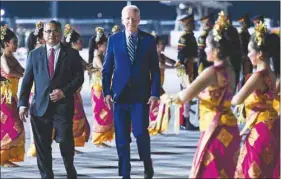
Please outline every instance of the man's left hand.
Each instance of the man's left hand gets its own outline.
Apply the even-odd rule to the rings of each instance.
[[[150,111],[154,110],[154,109],[156,106],[158,102],[158,98],[154,97],[150,97],[150,98],[147,104],[150,104]]]
[[[58,89],[57,89],[53,90],[53,91],[50,95],[50,97],[51,101],[56,102],[64,98],[65,98],[65,96],[62,90]]]

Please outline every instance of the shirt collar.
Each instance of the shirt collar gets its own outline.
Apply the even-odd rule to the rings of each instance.
[[[138,36],[138,31],[133,33],[126,30],[125,31],[126,36],[128,39],[130,35],[133,35],[134,38],[137,38]]]
[[[59,49],[60,49],[60,43],[56,44],[55,46],[51,46],[47,44],[46,43],[47,51],[48,51],[52,48],[54,48],[55,51]]]

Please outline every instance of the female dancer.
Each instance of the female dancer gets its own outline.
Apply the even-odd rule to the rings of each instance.
[[[1,59],[1,75],[7,79],[6,81],[1,81],[1,110],[0,108],[1,116],[1,165],[5,167],[15,167],[19,166],[12,162],[20,162],[24,160],[25,146],[25,134],[23,122],[20,120],[17,105],[17,94],[19,79],[23,76],[24,70],[12,54],[17,51],[18,44],[18,40],[15,34],[6,25],[1,27],[1,48],[5,49]]]
[[[261,22],[255,26],[255,31],[250,40],[248,47],[249,52],[248,55],[252,63],[256,68],[256,72],[251,75],[238,93],[233,97],[232,102],[233,106],[245,102],[247,121],[240,135],[246,134],[246,130],[249,130],[241,149],[235,174],[235,178],[271,178],[280,177],[280,170],[276,168],[280,162],[280,118],[273,107],[273,101],[275,97],[276,82],[276,77],[269,64],[269,59],[276,56],[275,53],[280,53],[280,51],[272,51],[274,43],[272,37],[268,32],[263,22]],[[274,59],[275,60],[281,60],[279,59]]]
[[[85,144],[85,142],[88,142],[90,134],[90,129],[88,121],[83,107],[83,103],[82,98],[80,93],[82,88],[82,85],[76,92],[74,95],[74,108],[75,106],[73,121],[73,131],[74,143],[75,147],[83,147]],[[83,43],[80,34],[75,31],[68,23],[65,27],[64,32],[64,36],[63,41],[65,45],[78,51],[82,50],[83,46]],[[88,70],[88,64],[83,60],[81,56],[80,57],[81,58],[77,60],[80,60],[83,65],[84,69],[84,70]],[[76,153],[80,153],[80,151],[76,150],[75,151]]]
[[[232,66],[228,60],[230,42],[226,36],[226,27],[228,24],[227,19],[223,12],[220,12],[218,18],[212,31],[208,34],[205,51],[207,56],[207,60],[214,63],[214,65],[207,68],[184,90],[172,99],[182,103],[190,100],[198,94],[200,113],[199,126],[202,133],[200,137],[197,150],[194,157],[190,174],[190,178],[233,178],[239,152],[239,145],[240,141],[239,130],[237,125],[237,121],[231,109],[231,104],[230,102],[236,86],[235,83],[235,73]]]
[[[93,129],[94,129],[93,134],[92,141],[95,145],[100,146],[108,146],[104,142],[112,140],[114,136],[114,132],[113,115],[112,111],[105,105],[104,100],[102,94],[102,72],[101,74],[103,64],[104,54],[106,50],[107,38],[104,33],[103,28],[97,26],[96,31],[96,37],[91,39],[94,40],[90,43],[94,44],[89,48],[95,48],[91,50],[94,51],[93,67],[98,70],[93,71],[93,75],[91,84],[92,92],[92,102],[94,118]]]
[[[148,128],[150,136],[151,135],[155,135],[159,133],[162,133],[168,130],[168,126],[170,117],[170,106],[167,104],[163,103],[159,103],[157,107],[152,111],[150,111],[150,124]],[[159,64],[161,77],[161,87],[160,96],[162,96],[165,92],[163,88],[165,72],[165,69],[173,69],[176,62],[168,57],[164,55],[165,45],[164,41],[158,36],[153,32],[152,31],[152,35],[154,35],[156,40],[157,50],[159,60]]]

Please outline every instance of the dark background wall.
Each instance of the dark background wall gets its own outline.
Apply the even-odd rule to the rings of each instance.
[[[102,12],[103,18],[120,18],[120,13],[122,8],[126,5],[126,1],[92,1],[94,2],[86,1],[82,1],[78,2],[72,1],[59,1],[58,4],[59,11],[58,13],[58,17],[63,18],[97,18],[97,14]],[[229,1],[234,5],[231,7],[229,7],[229,11],[232,15],[234,20],[238,18],[242,14],[248,12],[251,17],[257,14],[263,14],[268,17],[273,19],[280,20],[280,1]],[[11,2],[7,1],[2,1],[1,6],[6,12],[5,16],[10,17],[30,18],[37,17],[50,17],[50,13],[51,1],[47,2],[41,1],[42,2],[28,1],[23,2],[19,1],[15,1]],[[166,5],[156,1],[132,1],[132,5],[133,4],[137,5],[141,11],[141,15],[142,19],[168,19],[173,20],[176,18],[176,14],[175,7]]]

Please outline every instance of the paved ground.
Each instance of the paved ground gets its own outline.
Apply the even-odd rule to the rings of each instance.
[[[151,144],[152,156],[155,172],[155,178],[187,178],[191,165],[192,160],[196,147],[199,136],[199,132],[184,131],[180,131],[179,135],[175,135],[173,129],[173,117],[170,122],[170,130],[164,135],[159,135],[151,137]],[[75,155],[75,164],[78,174],[78,178],[117,178],[118,165],[117,154],[114,141],[107,143],[113,147],[109,148],[96,148],[90,141],[84,148],[76,148],[84,153]],[[26,157],[24,162],[18,164],[21,166],[17,168],[1,168],[1,178],[40,178],[36,163],[36,158]],[[134,137],[132,136],[133,141],[131,145],[132,178],[143,178],[143,164],[139,160],[136,143]],[[53,143],[53,166],[55,178],[65,178],[66,175],[62,159],[60,155],[58,144]],[[164,88],[168,93],[176,93],[179,89],[179,81],[177,76],[175,70],[167,70],[165,79]],[[89,83],[87,75],[85,73],[85,80],[83,88],[81,92],[83,97],[85,110],[89,123],[92,124],[92,120],[93,118],[91,109],[90,92]],[[30,137],[29,130],[30,126],[28,122],[25,126],[26,132],[26,150],[28,149],[30,142]],[[175,58],[175,49],[167,48],[166,51],[170,57]],[[87,51],[85,48],[81,53],[84,59],[87,59]],[[18,53],[20,60],[25,57],[24,53]],[[25,66],[24,65],[24,60],[19,61]]]

